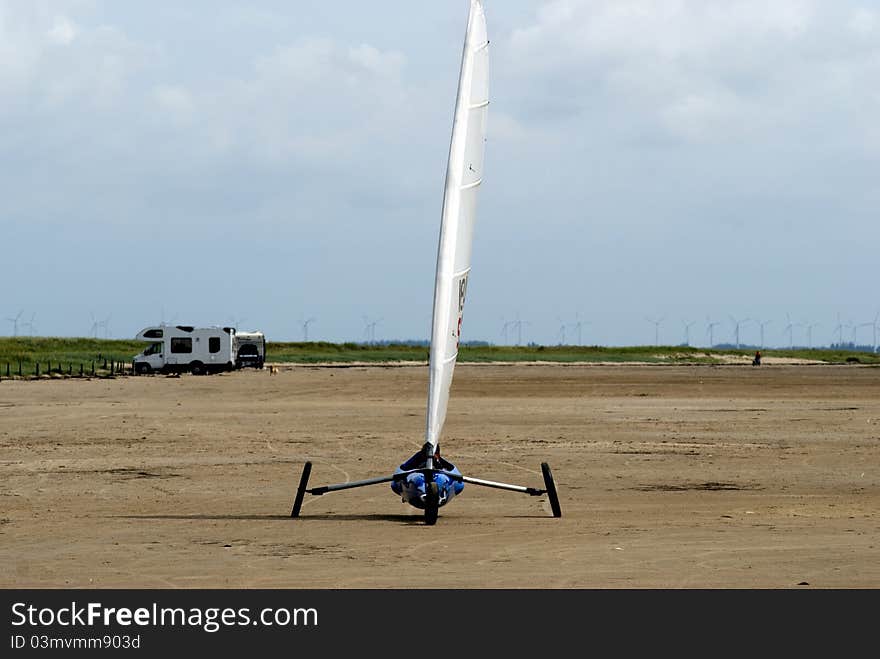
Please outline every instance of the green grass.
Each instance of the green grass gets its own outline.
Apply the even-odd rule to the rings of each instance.
[[[0,338],[0,377],[6,377],[8,363],[10,375],[17,376],[20,361],[23,376],[33,376],[37,364],[44,375],[49,364],[55,372],[60,365],[63,371],[78,374],[80,363],[88,373],[94,360],[97,374],[109,374],[104,368],[104,361],[130,364],[132,357],[145,348],[145,343],[137,341],[81,338],[22,337]],[[459,363],[542,361],[566,363],[581,362],[643,362],[661,364],[704,364],[721,363],[700,348],[661,346],[609,347],[591,346],[461,346]],[[428,358],[428,347],[401,344],[377,345],[319,342],[297,343],[270,342],[267,347],[267,361],[298,364],[363,362],[367,363],[426,362]],[[880,365],[880,355],[840,350],[762,350],[764,357],[782,357],[817,360],[829,363],[843,363],[856,359],[863,364]],[[748,350],[712,350],[712,354],[739,355],[750,359],[754,352]]]
[[[38,363],[40,368],[40,374],[45,374],[50,366],[53,372],[61,368],[65,374],[70,371],[78,375],[81,363],[85,372],[90,372],[93,361],[98,375],[108,375],[110,363],[130,363],[133,356],[144,349],[145,343],[137,341],[81,338],[26,337],[0,338],[0,377],[7,377],[7,365],[11,376],[17,376],[21,363],[22,376],[33,376]],[[103,368],[106,359],[107,369]]]
[[[698,348],[663,346],[609,347],[590,346],[461,346],[458,363],[543,361],[564,363],[583,362],[626,362],[706,364],[721,363],[719,359],[709,356],[706,350]],[[428,358],[428,347],[394,344],[377,346],[351,343],[337,344],[322,342],[298,343],[286,343],[274,342],[267,346],[267,362],[300,363],[403,362],[407,361],[426,362]],[[834,363],[846,363],[847,358],[857,358],[861,363],[880,364],[880,356],[859,352],[814,350],[770,350],[761,352],[766,358],[774,356],[818,360]],[[750,360],[754,353],[749,350],[713,350],[711,354],[740,355]]]

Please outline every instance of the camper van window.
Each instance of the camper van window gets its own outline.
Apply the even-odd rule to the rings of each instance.
[[[145,332],[144,335],[145,338],[163,338],[163,329],[150,329]]]
[[[144,356],[155,354],[161,352],[163,344],[160,342],[155,342],[150,345],[144,352]]]
[[[209,349],[210,353],[218,353],[220,350],[220,337],[209,337]]]
[[[188,337],[184,338],[174,337],[171,340],[171,353],[192,353],[192,339]]]

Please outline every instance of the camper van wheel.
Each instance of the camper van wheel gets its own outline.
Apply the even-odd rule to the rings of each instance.
[[[548,464],[547,462],[541,463],[542,472],[548,497],[554,517],[558,518],[562,516],[561,508],[559,502],[557,492],[551,470]]]
[[[143,363],[137,363],[135,366],[135,370],[136,374],[141,375],[148,375],[152,370],[149,364]]]
[[[201,375],[205,374],[205,369],[203,364],[199,361],[195,361],[190,364],[190,370],[193,375]]]
[[[439,507],[439,489],[436,482],[431,482],[426,485],[425,515],[424,516],[426,525],[433,525],[437,522]]]

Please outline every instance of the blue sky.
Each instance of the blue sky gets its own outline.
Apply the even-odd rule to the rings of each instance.
[[[428,337],[442,191],[467,2],[253,2],[121,3],[96,0],[0,1],[0,242],[4,267],[0,287],[0,334],[129,336],[159,320],[261,329],[273,340],[299,340],[310,317],[309,339],[362,341],[371,321],[378,339]],[[733,340],[737,318],[742,342],[758,343],[761,321],[767,345],[788,345],[791,321],[794,343],[806,344],[809,323],[814,345],[853,336],[868,344],[880,305],[878,286],[880,121],[880,15],[874,3],[817,1],[486,0],[491,49],[489,133],[462,339],[501,342],[504,322],[523,320],[523,340],[550,344],[575,338],[578,319],[584,344],[654,344],[656,318],[660,343],[681,343],[688,323],[691,344],[705,345],[711,320],[715,342]]]

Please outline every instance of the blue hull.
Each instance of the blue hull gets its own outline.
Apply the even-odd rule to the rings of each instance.
[[[396,494],[400,495],[403,501],[419,509],[424,509],[426,494],[425,490],[426,482],[424,473],[418,472],[409,474],[404,479],[391,482],[391,488]],[[460,480],[452,478],[448,474],[461,477],[461,472],[452,464],[443,460],[440,466],[444,471],[433,473],[433,480],[438,485],[439,506],[444,506],[463,490],[465,484]],[[395,474],[419,468],[424,466],[423,454],[419,452],[395,470]]]

